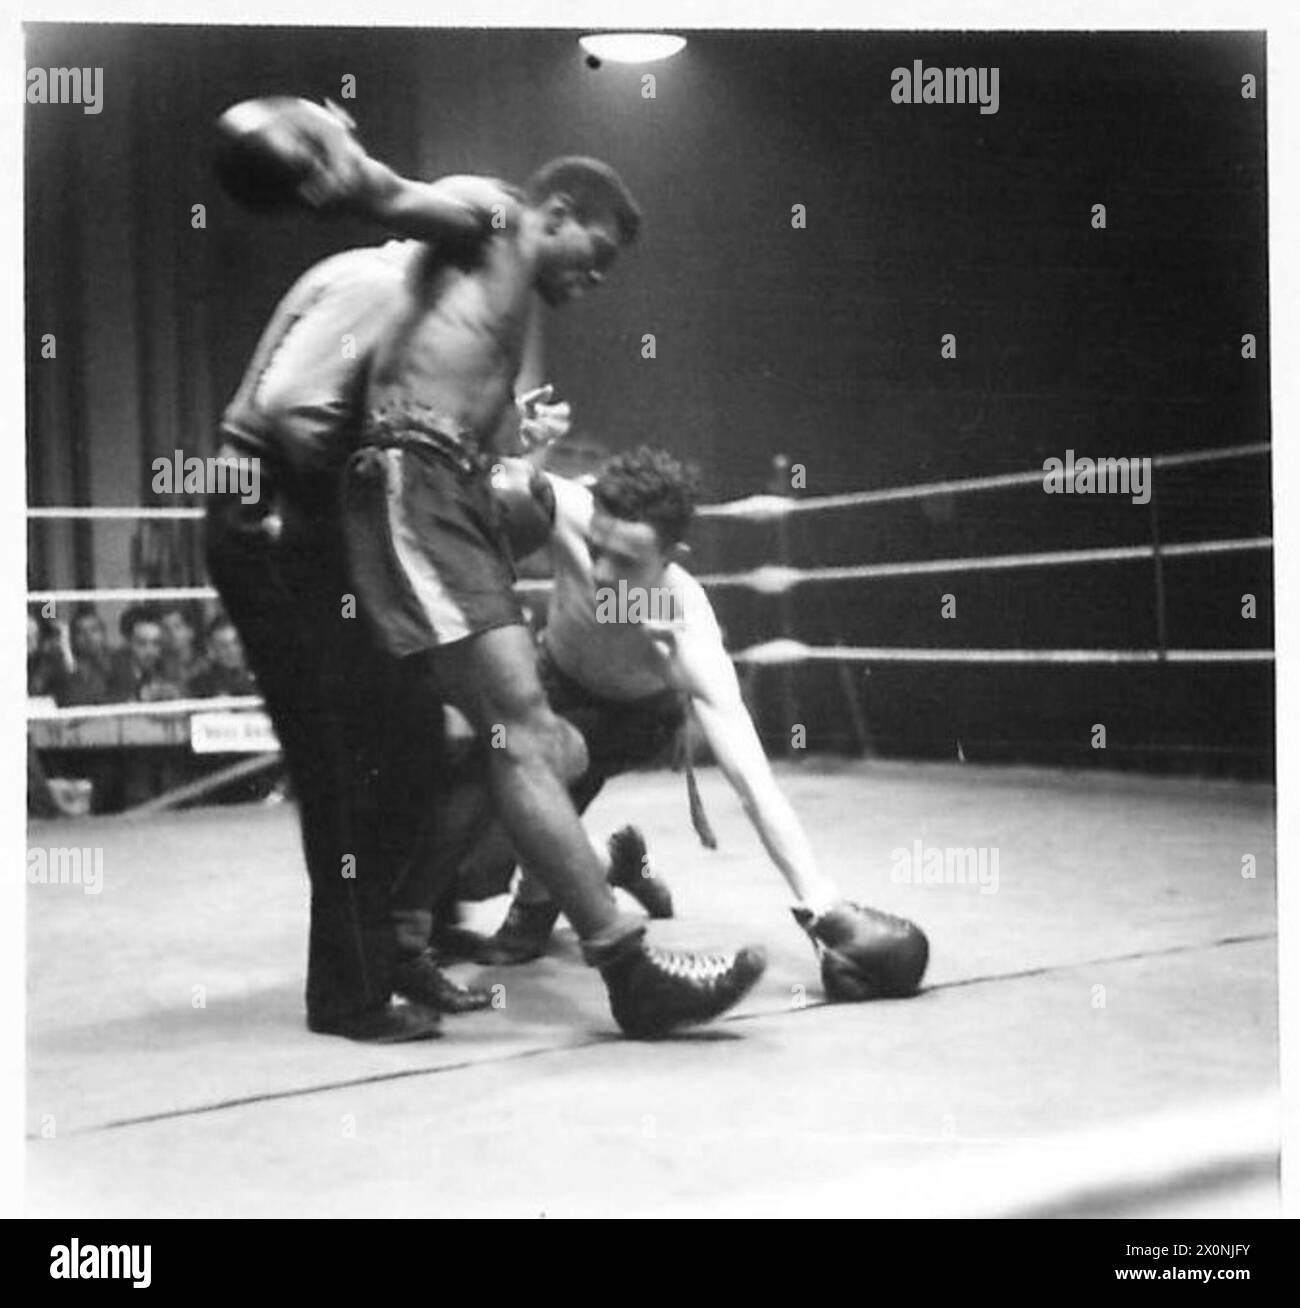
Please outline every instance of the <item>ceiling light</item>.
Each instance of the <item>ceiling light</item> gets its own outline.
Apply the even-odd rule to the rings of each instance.
[[[678,53],[686,46],[686,39],[680,36],[658,33],[607,33],[582,36],[579,42],[584,51],[597,59],[615,62],[640,64],[665,59]]]

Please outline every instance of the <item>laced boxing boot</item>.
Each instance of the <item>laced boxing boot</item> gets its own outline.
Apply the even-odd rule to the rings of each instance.
[[[674,916],[671,891],[665,882],[649,872],[646,843],[640,829],[630,825],[615,832],[609,839],[607,846],[610,858],[609,885],[624,889],[641,905],[652,919],[668,919]]]
[[[400,962],[395,971],[393,983],[394,991],[409,1001],[445,1014],[456,1014],[488,1008],[492,1001],[492,994],[487,989],[464,986],[447,976],[437,965],[437,960],[431,950],[426,950],[416,956]]]
[[[916,992],[928,963],[929,943],[922,930],[909,920],[848,901],[843,901],[816,918],[808,908],[797,907],[792,910],[797,923],[808,934],[819,957],[824,986],[831,1000],[850,1002],[872,999],[905,997]]]
[[[651,1038],[664,1035],[677,1028],[707,1022],[734,1006],[751,990],[766,969],[766,956],[760,948],[747,946],[733,953],[707,954],[665,950],[645,943],[643,931],[628,935],[600,954],[584,944],[584,954],[599,967],[608,990],[613,1016],[624,1033],[631,1038]]]

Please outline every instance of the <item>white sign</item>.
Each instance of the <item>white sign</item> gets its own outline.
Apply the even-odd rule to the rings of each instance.
[[[268,715],[259,711],[195,713],[191,718],[191,745],[193,752],[200,754],[223,753],[262,753],[279,751],[280,746]]]

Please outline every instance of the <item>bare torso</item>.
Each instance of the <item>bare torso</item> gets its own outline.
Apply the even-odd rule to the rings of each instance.
[[[488,234],[475,248],[460,251],[431,246],[412,265],[395,319],[375,354],[370,376],[367,408],[373,413],[395,406],[420,408],[465,433],[486,449],[511,403],[534,302],[532,262],[522,250],[517,222],[510,222],[505,230]]]

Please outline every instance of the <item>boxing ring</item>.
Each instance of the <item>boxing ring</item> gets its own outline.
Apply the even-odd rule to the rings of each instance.
[[[826,870],[853,897],[919,921],[931,939],[931,967],[918,997],[860,1005],[826,1005],[811,949],[788,913],[789,895],[716,769],[697,773],[719,848],[702,851],[688,822],[680,778],[666,772],[625,775],[607,786],[587,817],[598,836],[635,820],[676,900],[677,918],[654,925],[656,941],[693,947],[764,943],[770,970],[750,997],[722,1022],[675,1039],[641,1044],[617,1037],[598,978],[582,966],[572,933],[562,928],[548,956],[519,968],[454,967],[453,975],[497,987],[495,1008],[445,1020],[442,1040],[380,1049],[308,1034],[301,1013],[307,894],[294,815],[285,805],[190,809],[30,822],[29,846],[102,851],[103,887],[28,886],[28,1210],[39,1215],[662,1215],[718,1216],[1269,1215],[1278,1211],[1277,978],[1274,787],[1256,782],[1079,769],[813,756],[775,766]],[[802,568],[782,562],[700,576],[706,586],[779,599],[801,586],[986,570],[1103,568],[1149,561],[1158,605],[1166,560],[1269,551],[1267,536],[1162,542],[1151,544]],[[1171,646],[1161,615],[1153,648],[938,648],[812,643],[784,633],[733,654],[749,670],[826,663],[859,671],[875,664],[1128,666],[1269,664],[1272,650]],[[791,516],[1042,484],[1041,470],[831,496],[760,495],[700,510],[720,523],[780,524]],[[937,849],[996,849],[996,881],[934,882],[891,876],[891,854],[920,842]],[[40,710],[31,721],[63,732],[137,716],[181,722],[198,711],[250,712],[257,699]],[[37,591],[30,601],[213,599],[207,587]],[[201,509],[31,509],[32,518],[199,518]],[[1155,458],[1153,468],[1268,456],[1261,444]],[[491,930],[505,905],[473,905],[470,925]]]

